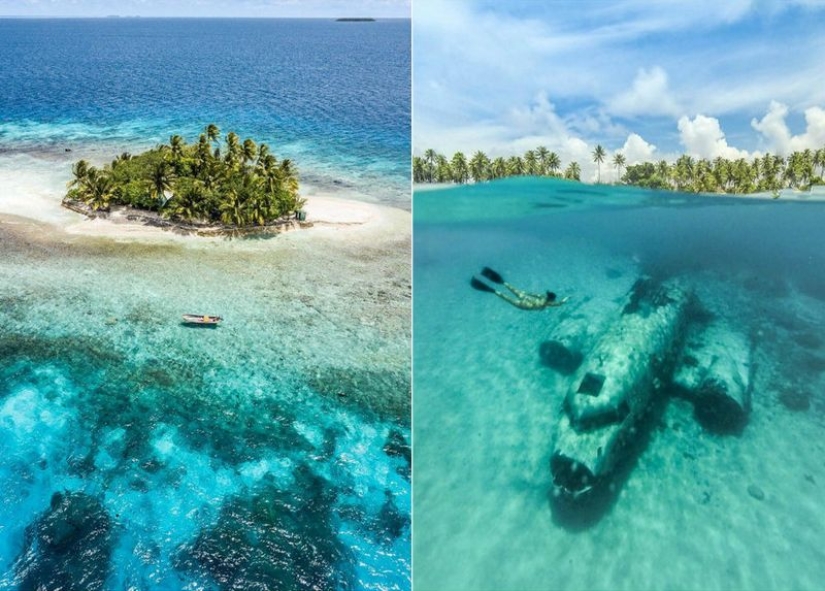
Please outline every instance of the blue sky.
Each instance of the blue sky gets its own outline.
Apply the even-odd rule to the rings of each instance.
[[[410,0],[0,0],[0,16],[98,17],[112,15],[130,16],[195,17],[319,17],[364,16],[390,18],[410,18]]]
[[[430,146],[444,153],[481,149],[492,155],[509,155],[542,145],[559,153],[564,164],[576,159],[582,167],[584,180],[596,175],[590,152],[599,143],[612,155],[622,150],[629,163],[645,160],[671,160],[684,151],[698,157],[750,157],[766,151],[785,154],[797,149],[825,147],[825,35],[825,0],[549,0],[545,1],[413,0],[414,113],[413,140],[417,154]]]

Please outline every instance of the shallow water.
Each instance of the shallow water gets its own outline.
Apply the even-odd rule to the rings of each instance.
[[[825,578],[825,508],[820,487],[825,486],[825,377],[825,275],[824,205],[660,193],[541,179],[516,179],[475,186],[416,193],[414,217],[415,516],[414,587],[421,589],[817,589]],[[612,488],[601,502],[572,507],[556,501],[549,462],[570,378],[543,364],[539,348],[565,320],[577,318],[597,334],[617,317],[634,282],[643,275],[679,279],[690,285],[703,309],[747,338],[752,347],[752,411],[741,435],[711,432],[695,419],[691,402],[665,389],[659,409],[640,428],[638,444],[615,475]],[[539,312],[520,311],[490,294],[471,289],[468,280],[484,266],[490,266],[515,285],[534,292],[549,290],[571,299],[562,307]],[[794,411],[790,392],[808,402]]]
[[[43,227],[8,223],[0,226],[0,540],[0,589],[57,588],[62,580],[66,589],[409,588],[410,514],[409,412],[409,283],[402,280],[409,249],[404,243],[348,246],[333,237],[286,235],[271,241],[194,241],[187,245],[116,244],[105,240],[52,238]],[[216,329],[189,328],[177,322],[182,312],[221,313],[225,322]]]

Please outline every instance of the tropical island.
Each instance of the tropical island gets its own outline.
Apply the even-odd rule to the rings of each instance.
[[[259,231],[263,228],[284,225],[297,215],[305,200],[300,197],[297,171],[290,159],[277,160],[265,143],[258,144],[250,138],[241,142],[236,132],[227,133],[221,145],[219,127],[210,123],[196,142],[188,145],[180,135],[172,135],[168,144],[160,145],[138,155],[124,153],[100,169],[83,159],[72,166],[73,177],[63,201],[63,206],[92,217],[109,212],[113,205],[130,208],[147,222],[190,230],[210,228],[216,233],[229,233]]]
[[[620,152],[613,154],[612,163],[622,184],[654,189],[699,193],[747,194],[770,191],[776,197],[781,189],[809,190],[812,186],[825,184],[825,147],[817,150],[796,151],[786,158],[768,153],[749,161],[743,158],[732,160],[720,157],[711,160],[699,159],[683,154],[672,164],[664,160],[627,165],[625,156]],[[476,151],[469,160],[462,152],[456,152],[451,159],[430,148],[422,156],[413,156],[413,177],[415,183],[455,183],[480,182],[514,176],[542,176],[581,181],[581,168],[577,162],[571,162],[563,170],[559,156],[542,145],[521,155],[490,159],[483,151]],[[601,145],[597,145],[592,154],[600,183],[600,169],[608,154]]]

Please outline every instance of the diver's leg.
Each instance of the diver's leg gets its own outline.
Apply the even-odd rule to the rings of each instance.
[[[513,297],[505,293],[504,293],[497,290],[493,293],[499,297],[514,306],[520,307],[520,300]]]
[[[525,292],[506,282],[504,282],[504,286],[519,298],[521,299],[531,295]]]

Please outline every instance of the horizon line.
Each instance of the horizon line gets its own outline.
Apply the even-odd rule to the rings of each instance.
[[[80,16],[58,15],[0,15],[0,19],[19,20],[31,19],[46,20],[51,19],[70,20],[93,19],[105,20],[126,19],[247,19],[293,19],[316,20],[343,19],[356,19],[391,20],[411,20],[411,16],[389,16],[385,17],[371,16],[246,16],[242,15],[238,16],[210,15],[203,16],[163,15],[86,15]]]

